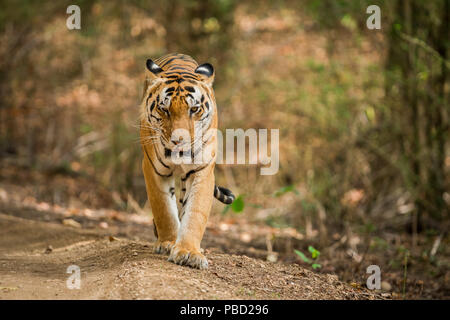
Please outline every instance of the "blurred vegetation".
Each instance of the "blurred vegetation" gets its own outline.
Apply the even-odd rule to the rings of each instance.
[[[145,59],[171,52],[182,52],[192,56],[200,63],[208,61],[216,67],[216,95],[218,103],[220,128],[280,128],[280,172],[273,176],[259,176],[259,166],[235,166],[219,165],[216,170],[218,183],[228,186],[241,196],[234,206],[224,214],[245,213],[247,218],[263,221],[272,226],[293,226],[311,238],[318,237],[323,244],[329,243],[334,230],[346,232],[355,226],[370,234],[382,230],[418,233],[433,230],[439,234],[448,231],[450,194],[449,115],[449,40],[448,27],[449,1],[360,1],[342,0],[284,1],[186,0],[152,1],[135,0],[113,2],[77,1],[82,13],[81,30],[67,30],[65,25],[67,1],[49,2],[3,1],[0,17],[0,150],[3,166],[12,163],[39,170],[83,175],[126,197],[129,192],[142,206],[146,200],[137,130],[138,105],[141,94]],[[368,30],[366,9],[371,3],[381,6],[382,30]],[[225,212],[217,206],[214,212]]]
[[[392,193],[394,187],[401,189],[414,205],[402,208],[412,215],[412,227],[416,231],[426,225],[437,226],[430,218],[436,222],[447,221],[449,212],[448,194],[449,186],[448,139],[449,131],[448,70],[450,66],[448,58],[449,38],[449,1],[422,2],[418,1],[375,1],[382,9],[384,33],[381,43],[386,45],[381,68],[371,70],[383,75],[384,97],[366,108],[365,114],[370,124],[359,128],[355,146],[366,153],[373,175],[369,179],[372,189],[385,198],[385,192]],[[332,31],[331,42],[335,42],[336,25],[349,29],[358,39],[365,24],[365,17],[360,14],[362,9],[373,3],[369,1],[343,1],[313,1],[309,3],[309,8],[324,29]],[[442,229],[446,230],[448,226],[447,222]]]

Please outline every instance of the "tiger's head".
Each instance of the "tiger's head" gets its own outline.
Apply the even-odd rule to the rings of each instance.
[[[155,62],[148,58],[146,65],[148,71],[144,86],[144,94],[142,104],[142,113],[141,123],[154,134],[150,137],[154,143],[161,143],[165,150],[175,152],[192,150],[199,137],[207,138],[207,130],[217,126],[216,104],[212,86],[214,79],[214,67],[208,63],[198,65],[191,57],[180,55],[180,57],[168,62],[164,61],[164,57]]]

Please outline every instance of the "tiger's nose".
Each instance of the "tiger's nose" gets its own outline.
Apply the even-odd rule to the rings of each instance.
[[[178,144],[182,143],[183,139],[183,137],[181,136],[177,138],[171,138],[171,142],[175,145],[179,145]]]

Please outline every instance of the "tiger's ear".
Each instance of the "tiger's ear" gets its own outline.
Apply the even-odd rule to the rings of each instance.
[[[207,63],[205,63],[200,65],[196,68],[195,73],[199,74],[201,77],[203,82],[210,86],[212,86],[214,79],[215,75],[214,68],[211,64]]]
[[[158,74],[163,71],[159,66],[150,59],[147,59],[146,64],[147,69],[151,72],[147,73],[144,81],[143,98],[144,96],[145,98],[148,87],[152,85],[157,82],[159,78]]]
[[[155,63],[150,59],[147,59],[146,64],[147,69],[150,71],[153,76],[157,76],[159,73],[163,71],[163,69],[161,68]]]

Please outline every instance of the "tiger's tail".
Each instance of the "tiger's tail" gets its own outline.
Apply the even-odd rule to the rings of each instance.
[[[214,197],[220,201],[225,204],[231,204],[235,199],[235,195],[228,189],[215,185],[214,190]]]

